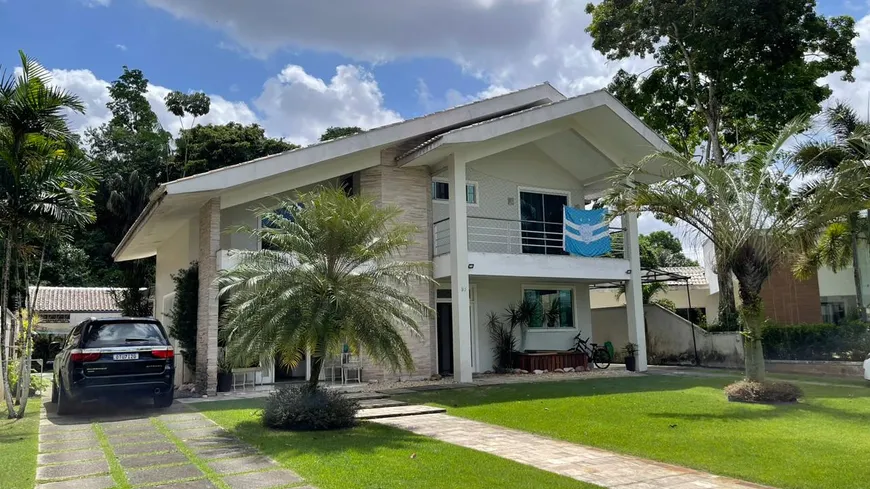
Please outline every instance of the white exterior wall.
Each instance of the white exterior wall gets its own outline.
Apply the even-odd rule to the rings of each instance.
[[[718,306],[718,295],[711,297],[708,287],[689,285],[692,308],[703,308],[708,319],[715,319]],[[594,289],[590,291],[592,309],[625,306],[625,294],[617,298],[617,289]],[[667,291],[657,293],[652,299],[666,299],[672,301],[680,309],[690,307],[685,285],[670,286]]]
[[[592,313],[589,306],[588,284],[581,282],[557,282],[515,278],[500,278],[496,279],[472,278],[471,284],[474,292],[472,308],[473,317],[474,367],[476,372],[491,370],[493,363],[492,345],[486,323],[490,311],[502,316],[507,306],[523,300],[523,286],[540,287],[574,287],[574,328],[528,331],[523,342],[522,335],[517,329],[517,334],[520,341],[519,350],[569,350],[573,345],[573,338],[581,331],[584,338],[592,334]]]
[[[584,202],[583,187],[576,178],[532,145],[525,145],[511,150],[468,163],[467,181],[477,183],[478,205],[468,205],[468,218],[481,217],[518,220],[520,216],[519,211],[519,187],[528,187],[539,191],[554,190],[569,193],[569,204],[582,206]],[[442,202],[433,202],[433,222],[447,218],[449,207],[446,201]],[[445,171],[433,174],[433,178],[447,178]],[[512,198],[513,205],[507,201]],[[465,189],[460,189],[463,196]]]
[[[166,241],[163,246],[158,249],[156,260],[155,297],[154,304],[155,310],[154,317],[168,325],[167,311],[163,311],[164,297],[174,292],[174,283],[171,276],[180,270],[188,267],[192,261],[196,261],[198,254],[198,218],[194,218],[179,228],[172,238]]]

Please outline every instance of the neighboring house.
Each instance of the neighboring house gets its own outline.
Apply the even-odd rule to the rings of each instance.
[[[692,311],[691,319],[698,324],[700,316],[715,321],[718,309],[718,295],[710,295],[710,290],[705,273],[704,267],[698,266],[696,267],[663,267],[662,271],[680,275],[688,278],[688,280],[677,280],[667,281],[667,290],[656,293],[651,299],[655,300],[664,299],[673,302],[676,307],[677,314],[688,319],[690,306]],[[592,308],[597,309],[624,306],[626,302],[624,294],[619,294],[618,289],[612,288],[595,288],[590,291]]]
[[[787,324],[838,323],[858,315],[853,267],[849,266],[834,273],[829,267],[821,267],[814,276],[806,280],[796,280],[789,266],[783,265],[774,270],[762,289],[762,299],[765,312],[768,318],[775,322]],[[864,305],[870,305],[870,251],[864,242],[859,244],[859,265],[861,273]],[[711,299],[718,300],[718,285],[715,272],[708,266],[704,269],[711,287]],[[705,263],[714,263],[715,257],[710,242],[704,244]],[[735,295],[739,294],[738,287],[735,280]],[[714,318],[708,314],[708,319]]]
[[[40,321],[37,327],[38,334],[65,335],[77,324],[90,317],[106,317],[121,316],[121,311],[113,297],[111,288],[89,287],[60,287],[40,286],[33,309],[39,315]],[[30,286],[29,293],[32,297],[36,287]]]
[[[252,208],[318,185],[344,185],[351,193],[370,197],[382,204],[395,204],[404,210],[401,220],[420,226],[415,245],[402,258],[432,261],[436,285],[421,284],[411,292],[434,308],[438,317],[420,324],[421,337],[406,335],[416,368],[413,372],[386,372],[363,357],[365,378],[427,377],[435,373],[452,373],[458,381],[469,382],[472,374],[492,368],[492,351],[485,325],[487,312],[503,312],[507,306],[525,297],[541,301],[546,306],[559,299],[560,321],[532,326],[525,337],[526,350],[563,350],[571,347],[575,335],[591,336],[590,284],[623,280],[630,284],[627,303],[628,337],[640,345],[639,368],[646,370],[636,214],[622,216],[626,251],[613,258],[568,256],[562,252],[562,205],[581,208],[608,189],[608,179],[618,167],[631,164],[670,146],[604,90],[568,99],[548,83],[357,134],[162,184],[154,191],[147,206],[113,254],[117,262],[156,256],[155,316],[165,322],[174,297],[172,274],[197,259],[200,273],[198,387],[207,393],[215,390],[218,349],[218,291],[214,283],[219,270],[232,267],[237,259],[232,250],[257,250],[262,245],[249,236],[226,231],[241,224],[260,226]],[[291,373],[275,367],[274,359],[264,358],[262,382],[276,381]],[[649,161],[650,181],[661,171],[661,161]],[[291,374],[304,375],[304,365]]]

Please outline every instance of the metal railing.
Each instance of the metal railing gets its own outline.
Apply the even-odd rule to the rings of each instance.
[[[563,250],[563,223],[478,217],[468,216],[467,221],[468,251],[474,252],[521,254],[568,255]],[[433,223],[433,255],[437,256],[450,253],[451,224],[448,218]],[[603,257],[623,258],[622,240],[623,228],[611,227],[612,251]]]

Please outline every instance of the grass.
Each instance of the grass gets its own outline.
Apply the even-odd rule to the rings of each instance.
[[[870,388],[847,385],[823,386],[801,383],[807,399],[796,405],[747,405],[727,402],[721,389],[733,379],[713,377],[644,376],[629,378],[600,379],[571,382],[527,384],[430,392],[404,396],[405,401],[445,406],[450,414],[575,442],[783,488],[807,489],[838,488],[867,488],[870,475],[870,437],[866,434],[870,421]]]
[[[35,480],[37,451],[38,447],[39,409],[40,404],[38,399],[31,399],[28,403],[24,418],[19,420],[12,420],[4,419],[0,420],[0,475],[0,489],[16,489],[33,487]],[[3,408],[5,416],[5,403]]]
[[[497,487],[501,489],[538,487],[557,488],[592,488],[596,487],[491,455],[452,445],[401,430],[373,423],[363,423],[352,429],[327,432],[290,432],[269,430],[261,425],[256,411],[262,406],[262,400],[246,400],[202,403],[195,406],[211,419],[306,479],[306,483],[322,489],[371,488],[390,488],[394,487],[427,489],[472,488]]]
[[[116,484],[116,489],[129,489],[132,487],[128,480],[119,460],[115,454],[113,449],[102,427],[98,423],[91,428],[95,431],[100,448],[103,452],[108,462],[111,475]]]

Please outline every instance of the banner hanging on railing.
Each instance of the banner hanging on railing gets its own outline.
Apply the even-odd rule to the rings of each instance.
[[[611,240],[609,230],[609,224],[606,220],[607,209],[596,209],[590,210],[576,209],[565,206],[563,210],[564,231],[563,236],[563,250],[571,254],[587,257],[601,256],[611,252]]]

